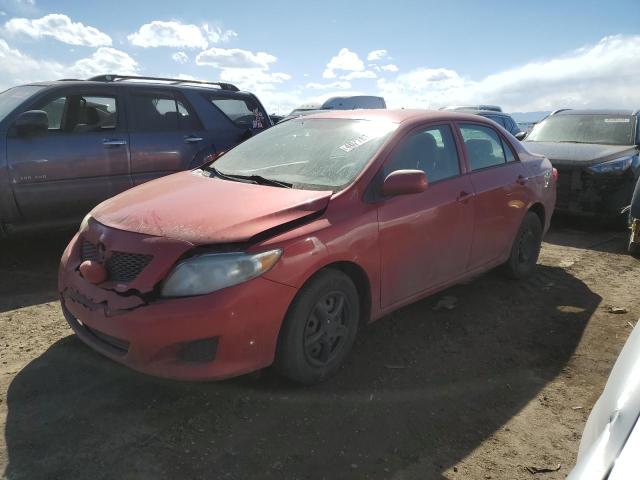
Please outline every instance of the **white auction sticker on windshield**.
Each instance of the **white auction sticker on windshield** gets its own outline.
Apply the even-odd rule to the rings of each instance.
[[[627,118],[605,118],[604,121],[606,123],[629,123],[631,119]]]
[[[347,142],[338,148],[348,153],[371,140],[372,138],[365,134],[362,134],[354,139]]]

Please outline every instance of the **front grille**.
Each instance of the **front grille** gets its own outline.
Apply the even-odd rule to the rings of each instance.
[[[98,251],[96,245],[90,242],[85,240],[82,244],[82,251],[81,249],[82,260],[89,260],[98,261]]]
[[[153,257],[151,255],[127,253],[114,251],[105,264],[110,280],[121,282],[130,282],[134,280],[151,261]]]
[[[141,272],[145,269],[154,257],[151,255],[114,251],[110,254],[106,251],[103,258],[107,258],[104,263],[107,271],[109,280],[117,282],[133,282]],[[85,240],[82,244],[81,251],[81,260],[101,261],[101,257],[97,245]]]

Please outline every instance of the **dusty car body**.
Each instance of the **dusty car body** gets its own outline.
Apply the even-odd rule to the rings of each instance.
[[[627,340],[612,370],[604,390],[590,414],[585,427],[579,449],[577,463],[567,479],[572,480],[627,480],[637,477],[640,466],[638,454],[640,450],[640,424],[638,420],[640,416],[640,328],[636,327]]]
[[[287,376],[302,383],[314,383],[335,372],[353,340],[358,325],[368,323],[400,307],[505,262],[524,276],[534,269],[541,236],[547,230],[555,200],[555,179],[548,159],[530,154],[498,125],[477,116],[445,112],[363,110],[326,113],[285,122],[236,147],[209,166],[150,182],[110,199],[93,210],[63,254],[59,274],[59,289],[63,311],[71,327],[84,342],[112,359],[151,374],[180,379],[222,379],[276,364]],[[194,274],[200,280],[181,283],[173,280],[201,268],[201,262],[228,262],[239,265],[213,281],[230,285],[212,291],[203,287],[216,267]],[[246,268],[262,272],[232,286],[226,280]],[[328,291],[326,304],[312,303],[315,290]],[[335,361],[329,358],[342,340],[345,345]],[[292,355],[302,362],[294,373],[290,368]],[[176,286],[179,294],[167,294],[167,284]],[[297,330],[300,321],[309,332]]]
[[[640,131],[638,127],[638,112],[627,110],[567,110],[556,111],[536,125],[524,140],[527,150],[547,156],[559,172],[556,210],[560,212],[608,219],[621,217],[623,210],[630,204],[632,193],[640,172]]]

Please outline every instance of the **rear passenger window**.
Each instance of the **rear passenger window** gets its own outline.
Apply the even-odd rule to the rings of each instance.
[[[221,110],[223,114],[239,127],[255,129],[262,129],[268,126],[264,115],[256,103],[248,99],[236,98],[209,97],[210,102]]]
[[[136,94],[131,94],[131,101],[132,121],[131,129],[140,132],[159,132],[168,131],[191,130],[199,129],[199,122],[195,117],[181,101],[175,99],[172,95],[154,94]]]
[[[489,127],[471,124],[461,124],[460,129],[464,141],[470,168],[474,171],[506,163],[505,151],[503,147],[502,141],[496,131]]]
[[[424,170],[428,181],[432,183],[459,175],[460,171],[458,157],[454,139],[450,127],[445,125],[428,128],[411,134],[401,142],[395,150],[390,161],[384,166],[384,177],[395,170],[410,169]]]

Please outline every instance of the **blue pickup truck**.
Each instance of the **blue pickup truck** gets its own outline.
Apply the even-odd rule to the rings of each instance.
[[[0,92],[0,235],[25,230],[61,226],[77,222],[96,204],[129,188],[158,177],[199,166],[208,157],[227,150],[272,125],[270,118],[256,96],[231,84],[151,77],[102,75],[85,80],[63,80],[22,85]]]

